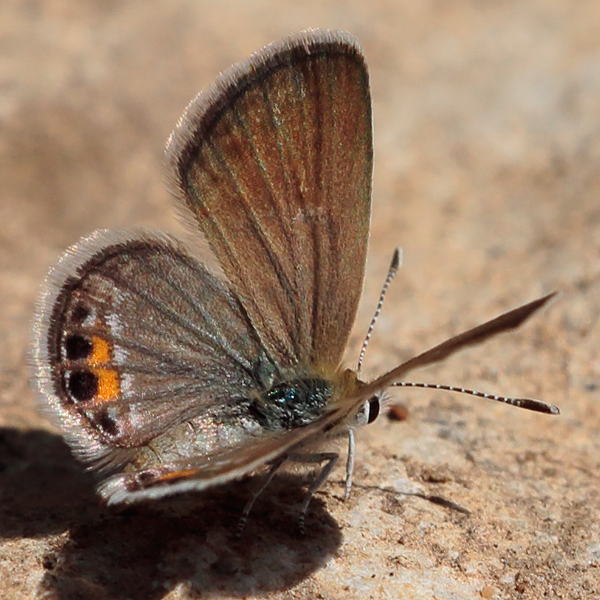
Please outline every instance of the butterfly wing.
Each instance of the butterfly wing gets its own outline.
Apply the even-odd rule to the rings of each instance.
[[[272,362],[282,368],[317,364],[337,367],[345,348],[361,294],[369,230],[372,165],[372,127],[368,72],[357,40],[342,32],[308,31],[270,45],[223,73],[214,85],[198,96],[188,107],[167,144],[167,157],[173,171],[177,192],[188,207],[213,250]]]
[[[156,454],[168,459],[169,440],[173,456],[207,452],[224,441],[202,433],[198,419],[215,424],[224,419],[226,411],[237,411],[235,401],[260,388],[260,369],[264,362],[259,340],[235,296],[230,293],[226,285],[185,252],[179,244],[165,237],[97,232],[68,251],[49,277],[37,311],[33,357],[34,375],[40,393],[79,456],[100,465],[116,467],[126,463],[160,462]],[[238,429],[236,443],[254,432]]]
[[[242,477],[299,446],[311,443],[311,438],[321,439],[324,427],[334,426],[336,421],[345,416],[345,412],[338,408],[305,427],[283,432],[266,432],[258,439],[245,438],[208,454],[199,454],[184,458],[175,459],[165,463],[156,463],[149,467],[143,467],[133,472],[120,473],[105,480],[99,488],[100,494],[111,504],[151,499],[192,490],[199,491],[215,485],[222,484]],[[229,423],[230,432],[235,430],[235,425]]]

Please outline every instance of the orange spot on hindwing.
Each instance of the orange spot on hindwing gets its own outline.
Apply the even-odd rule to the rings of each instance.
[[[156,478],[157,482],[177,480],[178,479],[184,479],[188,477],[192,476],[199,472],[199,469],[190,468],[190,469],[178,471],[167,473]]]
[[[64,342],[64,357],[69,361],[64,380],[64,388],[69,394],[72,401],[89,405],[90,402],[101,403],[117,399],[121,391],[119,373],[112,361],[113,348],[111,343],[98,335],[87,336],[76,333],[67,335]]]
[[[92,372],[96,377],[98,382],[95,400],[99,402],[114,400],[120,395],[120,385],[119,374],[115,369],[102,367],[92,367]]]
[[[109,363],[112,357],[112,345],[106,340],[96,335],[92,335],[92,351],[88,359],[90,366],[94,366],[105,365]]]

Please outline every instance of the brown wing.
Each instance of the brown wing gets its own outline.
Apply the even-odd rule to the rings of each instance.
[[[361,293],[370,219],[370,199],[372,168],[372,127],[368,72],[357,40],[342,32],[312,31],[289,37],[269,46],[222,74],[214,85],[191,102],[170,139],[166,151],[180,196],[196,219],[272,360],[283,368],[300,363],[307,366],[316,363],[337,367],[345,348]]]

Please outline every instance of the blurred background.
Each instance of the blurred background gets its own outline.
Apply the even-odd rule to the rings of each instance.
[[[0,9],[0,569],[0,596],[15,598],[161,598],[269,595],[274,598],[590,598],[599,596],[600,536],[598,490],[600,442],[600,5],[593,1],[551,0],[378,0],[330,1],[80,0],[4,0]],[[123,522],[97,505],[92,488],[46,419],[38,415],[26,368],[34,300],[46,272],[68,246],[96,228],[150,227],[182,232],[164,182],[163,145],[186,104],[223,69],[277,38],[308,27],[345,29],[361,40],[370,68],[374,110],[375,167],[372,230],[365,292],[347,359],[353,366],[395,246],[404,248],[404,264],[392,287],[366,357],[365,375],[373,376],[453,334],[555,289],[563,294],[523,329],[415,376],[419,380],[473,387],[486,392],[538,397],[561,406],[562,416],[553,418],[437,392],[392,392],[409,409],[406,423],[381,419],[359,435],[355,495],[348,504],[340,502],[340,470],[318,499],[315,519],[326,529],[322,536],[270,538],[270,508],[293,513],[295,498],[257,509],[259,526],[246,541],[255,554],[227,546],[228,525],[206,524],[196,512]],[[427,502],[415,494],[444,497],[471,510],[471,516]]]

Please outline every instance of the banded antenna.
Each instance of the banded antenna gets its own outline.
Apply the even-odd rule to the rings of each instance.
[[[517,398],[501,396],[450,385],[412,382],[395,382],[390,386],[399,387],[408,387],[441,390],[465,394],[481,398],[504,403],[517,407],[537,412],[549,414],[559,414],[560,412],[556,406],[542,401],[528,398]]]
[[[387,276],[383,285],[375,312],[370,324],[359,355],[357,367],[357,373],[359,373],[363,362],[364,356],[374,329],[374,328],[382,309],[384,300],[390,285],[402,263],[403,257],[402,249],[397,247],[394,252]]]

